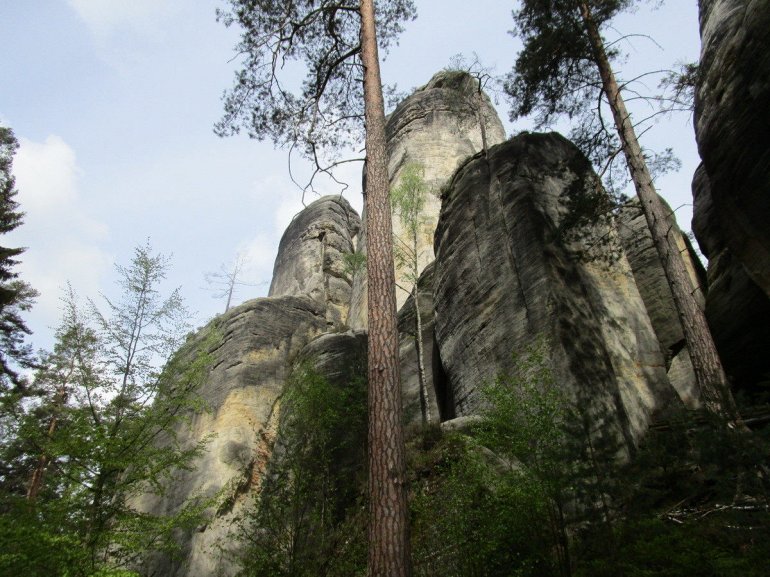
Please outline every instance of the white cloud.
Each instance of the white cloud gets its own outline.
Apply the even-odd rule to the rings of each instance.
[[[36,334],[32,339],[36,346],[51,347],[49,328],[58,325],[61,289],[69,280],[82,295],[95,296],[99,293],[103,276],[110,270],[113,258],[99,247],[107,238],[108,228],[88,214],[87,205],[81,197],[78,187],[80,174],[75,152],[62,138],[51,134],[42,142],[35,142],[23,137],[19,138],[20,147],[14,160],[14,168],[20,208],[25,214],[23,224],[9,234],[9,245],[28,247],[20,258],[19,272],[21,277],[41,293],[29,318],[29,325]]]
[[[67,0],[70,6],[94,33],[100,36],[105,36],[120,28],[145,29],[157,27],[158,20],[174,13],[176,7],[174,0]]]
[[[62,206],[72,202],[76,197],[76,181],[78,174],[74,151],[59,136],[50,135],[41,144],[20,137],[20,147],[14,160],[14,170],[19,190],[18,200],[27,212],[57,210]]]

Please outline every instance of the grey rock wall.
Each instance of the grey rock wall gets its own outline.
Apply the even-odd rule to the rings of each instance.
[[[565,213],[565,196],[578,178],[590,183],[590,165],[574,145],[558,134],[523,134],[472,158],[457,171],[446,193],[435,238],[435,335],[458,417],[474,414],[479,405],[478,386],[512,368],[512,353],[524,351],[536,338],[545,337],[550,341],[559,384],[587,412],[594,428],[608,430],[629,447],[639,439],[658,410],[677,401],[667,378],[661,350],[630,269],[624,255],[609,268],[603,263],[576,258],[585,247],[561,242],[555,232]],[[609,234],[609,230],[595,230],[595,235]]]
[[[342,196],[326,196],[314,202],[296,216],[284,232],[276,259],[269,296],[308,296],[325,305],[327,318],[331,327],[342,328],[347,320],[351,290],[351,276],[345,269],[345,255],[354,252],[354,238],[361,228],[360,217]]]
[[[704,252],[709,258],[706,314],[726,371],[738,387],[753,387],[759,382],[770,378],[770,228],[770,109],[770,52],[769,48],[770,4],[765,0],[703,0],[699,3],[702,46],[695,102],[696,137],[703,164],[694,177],[695,211],[693,229]]]
[[[707,174],[701,165],[696,172],[693,185],[695,203],[693,225],[693,230],[703,251],[709,257],[708,276],[708,289],[705,311],[716,345],[726,372],[736,387],[753,390],[759,382],[770,381],[770,299],[752,279],[741,261],[737,258],[728,245],[722,216],[715,208]]]
[[[770,4],[765,0],[703,0],[699,3],[702,46],[695,104],[695,122],[698,147],[709,183],[713,205],[724,233],[724,240],[734,259],[742,264],[748,277],[770,298],[770,141],[770,51],[768,47],[768,31],[770,27]]]
[[[258,489],[271,453],[278,422],[279,398],[292,360],[313,338],[328,329],[324,306],[309,297],[284,296],[252,300],[232,309],[201,330],[189,347],[193,351],[197,340],[204,340],[213,330],[218,342],[213,352],[214,362],[206,383],[199,393],[209,406],[209,412],[195,416],[188,434],[191,445],[206,437],[211,437],[202,456],[191,471],[180,471],[175,475],[174,488],[163,497],[143,496],[136,504],[143,511],[166,514],[176,512],[189,500],[199,497],[216,497],[216,503],[209,511],[211,520],[198,530],[180,537],[183,548],[182,561],[151,559],[147,573],[175,577],[209,577],[213,575],[232,575],[235,571],[227,557],[217,551],[231,548],[230,533],[241,510],[249,501],[248,496]]]
[[[420,272],[433,260],[433,237],[441,206],[439,191],[445,185],[461,162],[482,149],[482,139],[478,111],[483,118],[489,147],[505,140],[505,131],[494,108],[486,95],[482,94],[478,101],[474,100],[477,87],[476,81],[466,74],[454,72],[439,72],[426,84],[404,100],[388,118],[386,128],[389,163],[388,167],[391,186],[397,186],[404,167],[411,163],[419,163],[424,169],[424,178],[429,190],[423,215],[424,223],[418,243],[419,267]],[[366,328],[366,274],[357,275],[354,284],[349,325],[358,328]],[[401,270],[396,269],[397,282],[408,291],[397,291],[397,308],[401,307],[405,302],[412,284]],[[393,223],[394,235],[406,238],[398,215],[394,215]]]
[[[670,382],[688,407],[697,408],[701,403],[682,328],[667,279],[638,200],[634,199],[620,211],[617,220],[618,233],[636,282],[664,356]],[[672,237],[678,241],[678,248],[684,259],[692,284],[692,290],[701,307],[705,308],[705,272],[687,237],[683,234],[670,207],[663,201],[668,210]]]

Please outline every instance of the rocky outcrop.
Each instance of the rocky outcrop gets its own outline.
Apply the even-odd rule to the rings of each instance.
[[[719,216],[719,224],[724,233],[724,241],[734,259],[742,265],[749,278],[770,298],[770,141],[767,136],[770,130],[770,52],[767,39],[770,28],[770,4],[765,0],[702,0],[699,4],[702,45],[695,104],[695,122],[698,147],[709,183],[714,210]]]
[[[423,176],[428,190],[417,251],[420,272],[433,260],[433,237],[441,206],[439,193],[462,161],[481,150],[485,139],[488,147],[503,141],[505,137],[505,131],[488,97],[478,93],[478,82],[469,75],[461,72],[439,72],[426,84],[404,100],[388,118],[386,128],[389,161],[388,167],[391,186],[397,186],[404,167],[412,163],[418,163],[424,170]],[[355,278],[349,325],[353,327],[366,328],[366,284],[365,273]],[[396,269],[397,282],[408,291],[397,291],[397,307],[403,306],[413,283],[406,278],[404,272]],[[407,239],[398,216],[394,215],[394,235]],[[485,136],[482,140],[482,119]]]
[[[447,189],[436,234],[435,307],[435,334],[458,417],[475,413],[479,404],[478,386],[512,369],[512,353],[524,351],[530,343],[542,336],[549,340],[557,381],[590,418],[593,428],[609,430],[627,446],[633,445],[645,431],[654,414],[677,398],[667,380],[660,349],[630,268],[623,254],[610,266],[600,260],[583,259],[585,244],[563,242],[556,232],[566,212],[566,196],[578,186],[595,186],[596,181],[589,164],[576,147],[558,134],[523,134],[471,159],[457,171]],[[607,228],[587,233],[596,238],[612,233]]]
[[[209,438],[204,454],[195,462],[192,471],[180,471],[175,475],[174,488],[162,497],[144,496],[136,504],[141,510],[164,514],[177,513],[190,499],[213,498],[215,502],[210,511],[211,519],[205,527],[181,537],[184,563],[163,558],[151,560],[149,572],[172,577],[203,577],[233,573],[227,558],[213,553],[219,548],[229,548],[228,535],[250,492],[258,488],[270,456],[277,425],[277,405],[291,361],[309,341],[328,328],[324,309],[318,302],[307,297],[285,296],[252,300],[234,308],[205,327],[186,347],[195,351],[200,342],[214,334],[213,364],[205,385],[198,393],[208,406],[209,411],[195,416],[188,432],[190,446],[205,438]]]
[[[695,204],[693,230],[703,251],[709,257],[708,276],[709,289],[706,300],[706,316],[726,372],[736,387],[753,390],[758,383],[770,380],[770,299],[750,277],[743,264],[734,254],[728,245],[723,220],[714,205],[707,175],[701,165],[696,172],[693,184]]]
[[[638,200],[634,199],[621,209],[617,219],[618,233],[638,288],[665,358],[669,379],[683,401],[691,408],[697,408],[700,403],[695,379],[683,331],[667,279]],[[679,252],[683,255],[692,285],[692,290],[701,307],[705,307],[705,272],[688,239],[679,228],[674,214],[665,202],[661,199],[669,215],[670,236],[677,242]]]
[[[309,296],[324,305],[330,326],[337,328],[344,326],[347,320],[351,288],[351,273],[346,270],[345,255],[354,252],[353,239],[361,228],[360,218],[342,196],[326,196],[314,202],[296,216],[282,236],[275,264],[269,296]]]

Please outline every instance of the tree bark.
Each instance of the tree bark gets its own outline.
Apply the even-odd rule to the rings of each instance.
[[[674,239],[668,238],[672,228],[667,222],[667,215],[655,189],[629,115],[606,53],[602,39],[588,3],[584,0],[580,4],[581,14],[602,80],[604,93],[607,97],[632,179],[668,282],[684,333],[701,398],[708,411],[724,419],[733,427],[742,426],[738,411],[704,314],[692,294],[692,285],[686,270],[684,261]]]
[[[380,75],[373,0],[362,0],[360,5],[362,58],[364,70],[364,88],[366,139],[366,197],[368,312],[369,340],[368,365],[369,391],[368,407],[369,417],[369,540],[368,577],[411,577],[411,561],[405,477],[405,452],[402,423],[401,390],[400,386],[392,228],[386,160],[385,116]]]

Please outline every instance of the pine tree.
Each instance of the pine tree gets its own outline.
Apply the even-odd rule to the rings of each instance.
[[[33,364],[30,347],[24,343],[25,336],[31,334],[22,317],[22,313],[30,310],[37,293],[29,284],[18,279],[18,273],[13,270],[18,263],[17,257],[24,252],[24,248],[10,248],[0,245],[0,380],[3,387],[20,384],[20,374],[13,365],[28,368]],[[22,222],[22,214],[15,199],[17,193],[12,168],[13,157],[19,145],[12,130],[7,127],[0,126],[0,234],[5,234],[17,228]]]
[[[382,0],[377,4],[376,19],[374,0],[346,3],[336,0],[311,0],[300,3],[278,3],[265,0],[231,0],[232,12],[218,14],[227,26],[237,21],[243,31],[237,50],[245,59],[234,86],[225,99],[225,116],[215,129],[222,135],[238,132],[243,126],[254,139],[270,138],[276,144],[299,150],[316,164],[317,171],[328,172],[321,159],[336,156],[365,137],[366,163],[365,207],[366,215],[369,348],[368,362],[369,402],[369,577],[406,577],[411,574],[405,476],[405,452],[402,425],[391,213],[389,203],[383,91],[380,77],[378,48],[386,49],[402,30],[401,22],[415,15],[413,0]],[[284,65],[292,60],[304,63],[308,72],[299,90],[294,93],[280,77]]]
[[[731,426],[736,426],[741,420],[705,318],[694,297],[683,259],[675,241],[670,235],[667,214],[655,189],[650,171],[611,65],[611,60],[619,54],[616,48],[605,44],[600,31],[619,13],[634,6],[633,0],[523,0],[521,8],[514,13],[517,33],[525,44],[504,87],[513,100],[512,120],[537,111],[539,124],[546,124],[553,118],[562,114],[572,117],[591,112],[594,103],[604,100],[611,110],[617,137],[668,281],[684,333],[701,397],[707,410],[726,419]],[[613,145],[608,136],[602,136],[605,146]],[[600,116],[600,107],[593,110]]]

